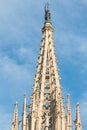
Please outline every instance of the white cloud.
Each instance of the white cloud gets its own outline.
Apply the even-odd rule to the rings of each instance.
[[[26,64],[25,66],[19,65],[18,65],[14,62],[15,61],[10,59],[6,56],[5,56],[1,58],[0,56],[0,75],[1,73],[0,82],[0,97],[6,98],[8,95],[8,99],[9,97],[11,101],[13,97],[14,100],[15,96],[18,97],[20,97],[20,95],[23,95],[24,91],[28,91],[26,89],[32,90],[31,89],[31,87],[28,88],[29,85],[31,85],[33,80],[32,79],[33,75],[32,77],[32,71],[29,72],[28,69],[30,70],[31,70],[32,66],[33,65],[28,65],[28,68],[27,68]],[[12,94],[14,93],[15,95]]]

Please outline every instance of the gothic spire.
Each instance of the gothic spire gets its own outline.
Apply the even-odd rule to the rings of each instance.
[[[24,102],[23,106],[22,119],[22,130],[26,130],[26,122],[27,124],[26,119],[26,94],[24,94]]]
[[[41,41],[42,42],[40,50],[40,54],[38,60],[38,64],[36,70],[36,74],[34,79],[35,81],[33,88],[34,91],[32,95],[31,120],[31,130],[36,130],[37,127],[38,129],[39,130],[43,129],[47,130],[50,129],[50,128],[54,130],[55,128],[59,130],[65,130],[65,115],[64,111],[62,95],[60,83],[60,78],[58,72],[57,62],[56,58],[53,34],[54,29],[53,28],[51,22],[50,12],[48,6],[48,4],[45,8],[45,23],[43,28],[42,29],[43,37]],[[61,107],[59,111],[57,109],[57,104]],[[62,116],[61,118],[60,114],[61,112]],[[58,103],[58,99],[60,100]],[[60,126],[58,125],[59,123],[60,125]],[[59,99],[58,97],[59,94]]]
[[[32,88],[33,90],[33,92],[31,96],[32,101],[30,105],[28,106],[29,110],[30,111],[26,112],[26,93],[24,96],[24,102],[23,106],[22,119],[20,122],[22,125],[22,130],[72,130],[72,120],[70,102],[70,97],[69,93],[67,97],[68,98],[67,109],[65,112],[65,109],[63,101],[62,88],[60,84],[60,80],[59,71],[57,64],[55,49],[53,34],[54,30],[51,23],[51,15],[48,4],[46,4],[45,9],[45,21],[44,26],[42,29],[43,36],[42,37],[40,50],[38,60],[38,64],[36,68],[36,74],[34,80],[34,84]],[[18,118],[18,103],[16,103],[15,106],[14,111],[14,115],[12,125],[12,130],[18,130],[19,121]],[[80,116],[79,104],[77,104],[76,109],[76,115],[75,126],[75,130],[82,130],[82,126]]]
[[[17,102],[13,105],[15,106],[14,109],[14,113],[12,125],[12,130],[18,130],[19,121],[18,118],[18,103]]]

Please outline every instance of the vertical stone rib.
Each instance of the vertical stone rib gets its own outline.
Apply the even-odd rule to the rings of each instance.
[[[43,33],[45,33],[44,46],[44,50],[43,59],[43,63],[42,67],[43,65],[42,72],[42,77],[41,86],[41,90],[40,103],[40,108],[39,106],[40,110],[40,115],[39,126],[39,130],[41,130],[42,126],[41,127],[42,119],[41,115],[42,116],[43,107],[44,103],[43,105],[44,99],[44,95],[45,83],[45,79],[46,65],[47,52],[48,42],[48,31],[47,30]]]

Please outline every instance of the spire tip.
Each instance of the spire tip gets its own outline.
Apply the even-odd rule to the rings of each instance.
[[[48,1],[46,5],[45,3],[45,23],[50,23],[51,19],[51,14],[49,8],[49,4]]]

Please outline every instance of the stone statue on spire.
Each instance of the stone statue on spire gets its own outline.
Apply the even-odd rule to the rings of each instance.
[[[50,23],[51,19],[51,14],[49,8],[49,4],[48,2],[45,6],[45,21],[46,23]]]

